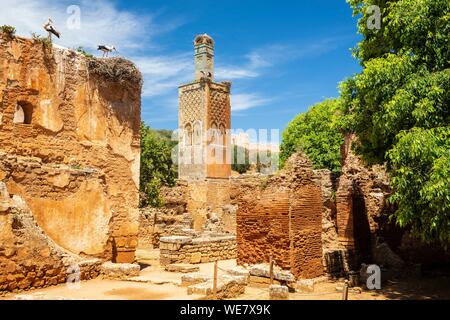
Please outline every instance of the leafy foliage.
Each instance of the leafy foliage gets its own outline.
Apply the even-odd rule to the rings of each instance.
[[[174,186],[177,175],[175,166],[172,160],[172,154],[173,144],[164,136],[142,123],[141,126],[141,161],[140,184],[141,191],[144,195],[141,199],[141,206],[145,206],[148,205],[156,207],[160,206],[164,203],[159,194],[162,186]]]
[[[364,68],[363,72],[349,79],[341,85],[342,97],[346,110],[345,127],[358,135],[361,144],[356,148],[368,163],[382,163],[386,162],[392,176],[392,185],[395,192],[390,200],[398,205],[398,209],[393,218],[401,225],[411,227],[414,234],[425,240],[432,241],[438,240],[445,244],[450,242],[450,174],[448,169],[450,148],[449,138],[450,108],[450,2],[446,0],[349,0],[355,15],[361,15],[359,22],[359,32],[363,35],[363,39],[353,53],[361,62]],[[383,18],[382,30],[370,30],[365,27],[368,16],[366,9],[373,4],[380,5]]]
[[[402,226],[411,226],[414,233],[421,235],[424,240],[431,239],[437,239],[444,243],[450,243],[450,127],[440,127],[431,129],[415,128],[408,131],[402,131],[398,136],[398,141],[388,153],[388,157],[394,173],[392,182],[396,189],[396,193],[391,197],[390,201],[397,203],[399,207],[396,215],[398,223]]]
[[[1,26],[0,27],[0,32],[4,33],[4,34],[11,39],[12,37],[13,39],[16,33],[16,28],[12,26],[8,25],[3,25]]]
[[[75,51],[81,54],[86,57],[90,58],[94,58],[94,56],[86,51],[83,47],[79,46],[81,47],[76,48]]]
[[[233,149],[232,170],[237,172],[241,174],[243,174],[250,170],[251,166],[249,156],[249,150],[241,146],[233,145],[232,147]]]
[[[301,151],[307,154],[316,169],[321,169],[326,168],[336,173],[340,172],[341,167],[340,160],[340,147],[343,142],[343,137],[339,129],[342,105],[340,100],[334,100],[330,99],[320,103],[310,108],[308,112],[300,114],[291,122],[283,133],[282,138],[281,151],[280,160],[281,158],[282,167],[289,157],[296,152]]]

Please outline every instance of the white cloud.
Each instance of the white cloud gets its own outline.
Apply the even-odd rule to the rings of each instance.
[[[232,94],[231,97],[231,101],[232,111],[242,111],[261,106],[266,105],[272,101],[272,99],[259,96],[258,94]]]
[[[171,91],[176,91],[179,85],[186,83],[193,79],[194,73],[193,63],[190,55],[174,55],[172,56],[145,56],[132,59],[136,64],[142,73],[145,79],[143,92],[143,96],[148,97],[160,96],[166,94]]]
[[[193,77],[193,63],[190,55],[173,55],[169,56],[157,55],[148,55],[147,52],[157,51],[152,41],[154,36],[162,32],[168,32],[177,27],[178,23],[174,20],[163,25],[155,23],[153,14],[139,14],[121,10],[114,6],[113,2],[105,0],[88,1],[84,0],[78,2],[81,12],[81,30],[71,30],[67,24],[70,14],[66,10],[74,2],[50,0],[45,1],[33,0],[2,0],[2,7],[9,10],[0,10],[0,21],[4,24],[14,25],[17,29],[17,34],[26,37],[30,37],[32,31],[42,35],[46,35],[42,26],[48,17],[52,17],[57,29],[62,34],[61,39],[54,38],[54,43],[70,48],[81,46],[94,53],[98,44],[112,44],[118,49],[119,55],[123,55],[137,64],[143,74],[145,82],[142,95],[149,97],[163,95],[176,88]]]
[[[290,61],[302,59],[323,54],[335,48],[342,39],[341,37],[321,39],[301,45],[295,44],[273,44],[264,46],[256,49],[244,56],[244,62],[240,64],[219,64],[216,73],[217,78],[227,80],[234,80],[256,78],[262,76],[265,70]]]
[[[216,73],[216,77],[222,79],[233,80],[247,78],[255,78],[259,76],[259,75],[260,74],[255,71],[238,67],[227,66],[229,67],[223,67],[217,68]]]
[[[136,49],[143,43],[149,42],[158,29],[151,15],[139,15],[126,11],[120,11],[110,2],[103,0],[93,1],[83,0],[78,3],[81,10],[81,22],[79,30],[69,28],[68,21],[71,15],[66,10],[74,2],[50,0],[45,1],[31,0],[2,0],[2,8],[9,8],[0,12],[0,21],[5,24],[9,24],[16,27],[19,35],[29,37],[32,31],[43,35],[47,34],[42,27],[48,17],[52,17],[57,29],[62,34],[61,39],[54,39],[55,43],[69,48],[81,46],[95,51],[97,44],[111,44],[116,46],[121,53],[126,53]]]

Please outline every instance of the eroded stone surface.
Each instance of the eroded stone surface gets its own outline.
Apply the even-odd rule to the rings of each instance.
[[[197,266],[190,264],[170,264],[166,266],[165,265],[165,270],[169,272],[187,273],[191,273],[200,271],[200,270],[199,266]]]
[[[91,60],[73,51],[59,47],[44,48],[41,43],[17,37],[11,40],[0,36],[0,182],[9,190],[7,195],[3,190],[0,199],[1,222],[0,243],[6,243],[6,255],[0,254],[0,290],[9,290],[35,288],[61,283],[66,280],[68,266],[62,260],[64,256],[93,256],[120,262],[133,262],[135,249],[137,245],[140,147],[140,101],[141,85],[139,76],[124,81],[102,76],[100,71],[93,72],[91,61],[100,69],[111,64],[117,66],[116,71],[122,72],[120,66],[132,64],[122,59]],[[23,117],[15,117],[17,109],[23,111]],[[86,273],[94,275],[99,270]]]
[[[250,267],[250,275],[259,277],[270,278],[270,266],[267,264],[257,264],[259,265],[254,265]],[[279,281],[288,282],[295,282],[295,276],[290,272],[285,270],[281,270],[274,268],[273,273],[274,279]]]
[[[106,262],[101,265],[101,273],[104,278],[111,279],[123,280],[128,278],[133,277],[139,276],[140,266],[136,264],[114,263],[110,262]]]
[[[218,299],[226,299],[235,298],[244,293],[245,293],[245,289],[246,283],[245,277],[237,276],[229,276],[225,275],[218,278],[217,282],[216,297]],[[206,282],[201,283],[189,286],[187,290],[189,295],[197,294],[202,295],[208,298],[212,298],[214,293],[213,288],[213,280],[211,279]]]
[[[164,237],[160,239],[160,261],[161,265],[178,264],[182,263],[187,264],[195,264],[211,262],[218,260],[225,260],[234,259],[236,256],[236,240],[235,236],[227,236],[219,235],[217,236],[210,236],[197,238],[176,236],[168,237]]]
[[[287,286],[277,285],[271,285],[269,289],[269,293],[271,301],[272,300],[285,300],[289,299],[289,290]]]

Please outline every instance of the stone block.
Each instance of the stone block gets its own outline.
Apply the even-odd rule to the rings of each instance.
[[[287,286],[277,285],[271,285],[269,291],[270,299],[273,300],[288,300],[289,298],[289,290]]]
[[[170,264],[166,266],[165,265],[165,270],[169,272],[187,273],[191,273],[200,271],[200,268],[197,266],[190,264]]]
[[[202,254],[199,252],[198,252],[191,254],[191,257],[190,262],[193,264],[197,264],[201,263],[202,258]]]
[[[182,276],[181,281],[181,286],[186,287],[197,284],[203,283],[208,281],[211,280],[212,276],[210,276],[198,273],[194,273],[192,274],[187,274]]]
[[[216,294],[218,299],[228,299],[237,297],[245,292],[245,285],[242,277],[227,276],[223,276],[218,278],[217,285],[217,290]],[[211,279],[206,282],[193,285],[188,287],[188,295],[196,294],[211,298],[213,294],[213,280]]]
[[[267,264],[258,264],[250,267],[250,275],[260,277],[270,278],[270,266]],[[282,270],[274,268],[273,272],[274,278],[274,279],[279,281],[282,282],[295,282],[295,278],[294,276],[290,271]]]
[[[270,286],[270,278],[263,277],[253,276],[250,275],[248,282],[250,286],[260,288],[266,288]],[[274,279],[273,284],[280,285],[282,284],[277,280]]]
[[[101,264],[100,271],[104,278],[111,279],[123,280],[129,278],[139,276],[140,266],[136,264],[123,264],[108,262]]]
[[[299,280],[297,281],[297,285],[296,287],[298,291],[305,293],[309,293],[314,292],[314,288],[315,284],[314,280]]]
[[[242,276],[246,278],[247,280],[248,281],[250,274],[249,270],[241,266],[235,266],[237,267],[226,268],[225,271],[227,274],[235,276]]]
[[[160,240],[161,243],[170,243],[185,244],[193,242],[191,237],[183,236],[171,236],[169,237],[161,237]]]
[[[118,250],[115,259],[116,263],[121,264],[129,264],[135,262],[135,253],[134,249],[132,250]]]

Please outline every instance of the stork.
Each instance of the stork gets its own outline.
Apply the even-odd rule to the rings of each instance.
[[[211,72],[206,73],[205,71],[200,71],[200,72],[203,76],[204,77],[211,78],[212,76]]]
[[[103,52],[103,58],[108,57],[109,53],[114,52],[112,51],[117,51],[115,47],[114,46],[100,45],[98,46],[98,50]]]
[[[43,26],[43,28],[47,31],[49,35],[48,36],[51,41],[52,34],[56,36],[58,38],[60,38],[61,34],[54,28],[52,19],[50,18],[48,18],[48,20]]]

